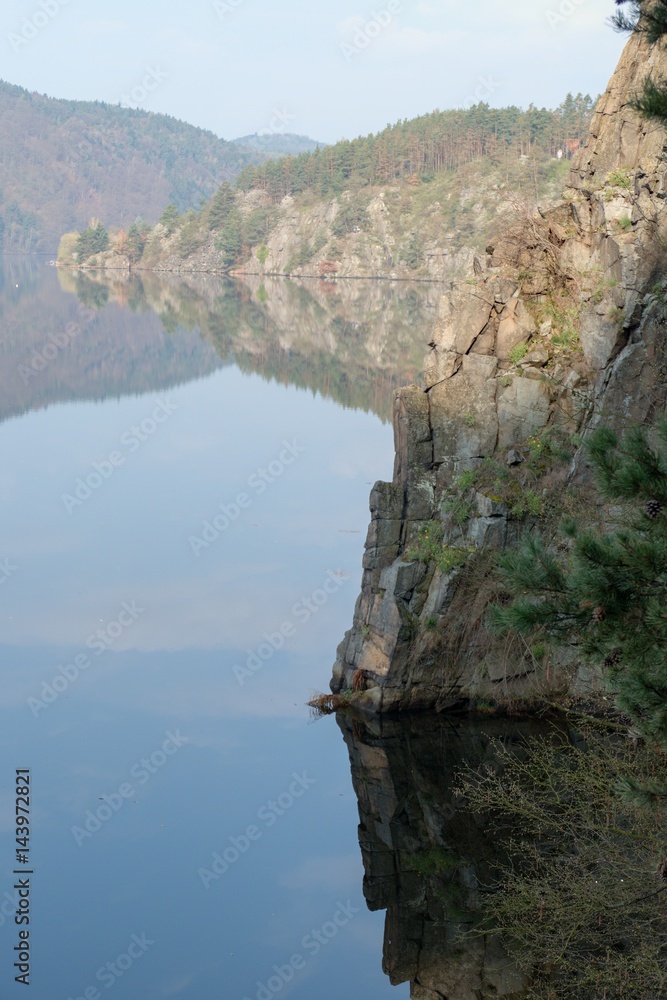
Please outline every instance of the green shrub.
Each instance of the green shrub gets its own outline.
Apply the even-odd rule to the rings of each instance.
[[[525,344],[520,344],[511,349],[509,356],[510,362],[515,365],[517,364],[525,357],[529,350],[528,346]]]
[[[415,543],[407,550],[405,555],[408,560],[420,561],[426,564],[435,563],[438,569],[445,573],[461,567],[466,563],[469,556],[469,551],[444,545],[443,541],[444,533],[442,524],[433,520],[422,528]]]

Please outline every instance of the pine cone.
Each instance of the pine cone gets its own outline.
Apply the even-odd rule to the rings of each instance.
[[[611,667],[619,663],[621,659],[621,655],[619,650],[613,650],[606,658],[604,661],[604,665],[607,667]]]
[[[653,521],[658,518],[663,509],[663,506],[661,502],[656,500],[652,500],[647,503],[645,509],[647,517]]]
[[[606,618],[606,609],[602,606],[598,606],[593,612],[593,620],[596,622],[603,622]]]

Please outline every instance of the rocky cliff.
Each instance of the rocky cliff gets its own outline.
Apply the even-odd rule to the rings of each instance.
[[[371,495],[371,521],[363,564],[363,581],[352,628],[340,646],[332,682],[334,693],[349,693],[363,712],[383,712],[448,705],[468,697],[505,698],[586,688],[596,682],[575,662],[555,661],[543,650],[510,646],[490,636],[484,626],[485,609],[498,590],[490,570],[493,554],[542,521],[547,531],[564,509],[581,519],[603,516],[593,505],[579,442],[601,418],[620,428],[628,421],[646,421],[665,409],[667,397],[665,283],[667,133],[640,118],[628,105],[648,73],[664,74],[665,50],[632,36],[608,88],[598,104],[587,143],[574,162],[561,203],[535,215],[520,211],[487,252],[482,273],[473,280],[455,283],[442,299],[424,365],[423,384],[398,390],[394,410],[396,457],[393,483],[377,483]]]
[[[147,235],[140,259],[131,261],[123,238],[112,236],[111,249],[88,259],[82,267],[112,270],[232,273],[247,276],[339,277],[450,281],[472,270],[475,257],[482,251],[497,220],[521,200],[534,202],[537,189],[541,198],[551,203],[559,194],[567,164],[537,149],[531,156],[504,156],[495,161],[487,157],[441,173],[425,181],[417,177],[322,197],[312,190],[284,197],[277,205],[262,191],[237,192],[235,198],[241,229],[247,229],[251,248],[232,260],[221,247],[221,231],[211,231],[205,220],[182,216],[173,231],[159,223]],[[62,264],[74,265],[74,241],[65,237],[58,257]]]

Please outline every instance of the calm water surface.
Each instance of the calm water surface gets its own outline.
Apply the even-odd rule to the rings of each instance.
[[[38,260],[4,258],[0,292],[0,426],[2,706],[0,996],[24,996],[16,975],[14,769],[32,769],[31,998],[49,1000],[113,995],[126,1000],[265,1000],[271,998],[408,997],[408,986],[392,987],[382,969],[384,914],[369,912],[363,897],[358,805],[340,732],[332,723],[311,724],[305,703],[312,690],[326,688],[336,646],[350,622],[358,589],[371,483],[392,477],[393,445],[389,422],[392,387],[416,376],[439,290],[426,287],[269,284],[239,288],[214,279],[107,281],[63,275]]]

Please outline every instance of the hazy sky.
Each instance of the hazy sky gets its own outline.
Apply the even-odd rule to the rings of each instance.
[[[326,141],[377,131],[385,124],[440,108],[457,107],[481,98],[494,105],[557,105],[568,91],[596,94],[604,90],[625,41],[604,23],[614,8],[612,0],[453,0],[335,0],[103,0],[13,0],[0,10],[1,78],[56,97],[101,100],[165,112],[229,138],[261,130],[292,131]]]

